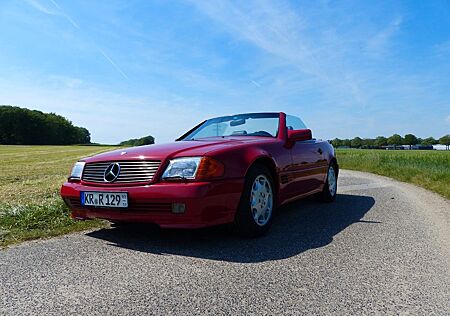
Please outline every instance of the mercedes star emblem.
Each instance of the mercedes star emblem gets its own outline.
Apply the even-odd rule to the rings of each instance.
[[[120,173],[120,165],[117,163],[111,163],[106,169],[104,173],[104,180],[107,182],[112,182],[116,180]]]

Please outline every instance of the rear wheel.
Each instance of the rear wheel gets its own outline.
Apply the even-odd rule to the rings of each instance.
[[[246,237],[256,237],[265,234],[269,228],[272,222],[273,213],[275,202],[275,194],[272,176],[267,168],[261,165],[258,165],[251,168],[248,173],[245,180],[244,190],[241,199],[235,218],[235,226],[239,234]]]
[[[325,202],[331,202],[335,200],[337,192],[337,168],[335,164],[332,162],[329,166],[327,174],[327,179],[322,192],[321,195],[321,199]]]

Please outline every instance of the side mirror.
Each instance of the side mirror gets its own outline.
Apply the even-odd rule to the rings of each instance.
[[[312,133],[310,129],[302,129],[298,130],[288,130],[287,139],[288,141],[293,142],[300,141],[311,140],[312,138]]]

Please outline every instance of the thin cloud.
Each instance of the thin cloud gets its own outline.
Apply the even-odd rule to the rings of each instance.
[[[43,5],[38,1],[36,0],[26,0],[29,4],[39,11],[46,14],[51,15],[59,16],[60,14],[58,11],[54,10]]]
[[[53,0],[48,0],[53,3],[54,6],[58,8],[58,9],[62,11],[61,7],[57,4],[57,2]]]
[[[310,78],[313,86],[319,89],[324,101],[336,107],[347,109],[354,106],[364,111],[374,105],[371,101],[390,85],[386,80],[379,82],[382,70],[375,65],[379,58],[388,53],[394,38],[400,29],[403,22],[402,14],[398,12],[384,28],[369,19],[361,20],[361,16],[366,16],[371,13],[363,9],[359,11],[337,11],[324,2],[317,2],[309,6],[297,2],[277,1],[240,1],[235,2],[219,0],[212,2],[197,0],[189,0],[199,12],[207,16],[217,25],[237,40],[247,42],[258,48],[261,53],[275,57],[263,59],[272,61],[275,66],[264,74],[257,74],[258,78],[263,78],[265,82],[275,82],[275,78],[270,78],[283,66],[287,75],[293,74],[290,81],[284,80],[284,86],[274,87],[271,97],[285,98],[289,91],[298,91],[304,87],[298,84]],[[393,83],[397,82],[398,73],[391,70],[382,76],[391,77]],[[264,68],[263,64],[258,68]]]
[[[53,0],[49,1],[53,4],[54,8],[49,7],[44,5],[40,2],[36,0],[26,0],[29,4],[39,11],[45,14],[49,15],[62,17],[66,19],[72,26],[78,29],[80,29],[79,25],[67,14],[63,11],[61,7]]]
[[[67,14],[65,12],[64,14],[62,8],[57,4],[55,0],[50,0],[51,3],[58,9],[63,13],[63,15],[75,28],[80,29],[79,25]]]
[[[323,89],[331,89],[333,94],[347,91],[347,96],[351,98],[353,103],[364,106],[366,101],[359,83],[365,79],[359,79],[358,75],[347,69],[343,63],[348,54],[355,46],[345,45],[352,34],[340,34],[331,28],[325,32],[310,32],[317,28],[313,19],[307,19],[301,16],[299,12],[289,4],[282,1],[273,2],[273,1],[234,3],[226,1],[207,2],[198,0],[192,0],[191,2],[203,13],[222,26],[231,34],[240,40],[248,41],[265,52],[277,57],[281,63],[287,64],[294,68],[298,77],[312,77],[322,84]],[[347,80],[342,80],[343,76]]]
[[[385,54],[387,50],[387,47],[391,38],[398,32],[403,21],[403,17],[397,17],[385,28],[381,30],[374,36],[368,40],[367,45],[367,50],[368,54],[375,57],[379,57]]]
[[[79,30],[81,30],[80,26],[73,20],[69,14],[65,13],[61,6],[54,0],[49,0],[52,4],[54,8],[51,8],[42,4],[42,3],[37,0],[26,0],[29,4],[39,11],[48,15],[55,16],[59,16],[64,18],[74,27]],[[126,79],[129,79],[123,70],[100,48],[98,46],[97,49],[101,54],[113,67],[116,70]]]

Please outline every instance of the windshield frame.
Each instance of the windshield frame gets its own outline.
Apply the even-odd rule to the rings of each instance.
[[[241,137],[239,136],[246,137],[257,137],[274,138],[278,138],[280,131],[281,123],[280,116],[280,112],[261,112],[259,113],[248,113],[232,115],[217,117],[206,120],[202,122],[181,136],[175,141],[183,141],[196,140],[196,138],[187,139],[193,135],[200,129],[207,124],[211,123],[217,123],[235,120],[242,119],[246,119],[253,118],[251,119],[266,118],[274,118],[278,119],[278,125],[276,131],[276,136],[248,135],[236,135],[214,136],[210,136],[213,137]],[[210,137],[200,137],[202,138],[197,139],[205,139]]]

